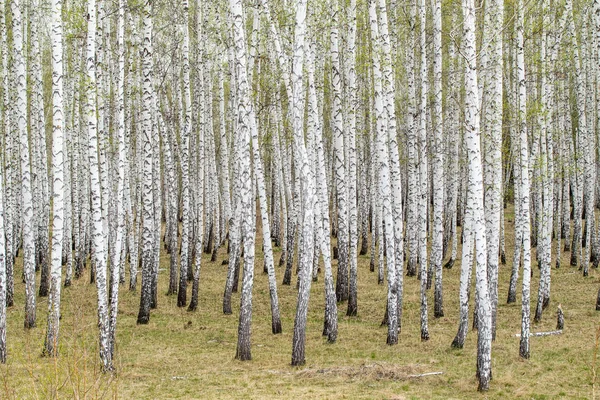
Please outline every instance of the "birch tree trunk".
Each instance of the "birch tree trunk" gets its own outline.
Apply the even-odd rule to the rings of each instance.
[[[44,353],[50,356],[57,357],[58,348],[60,313],[62,260],[62,251],[64,236],[64,211],[65,204],[64,175],[64,132],[63,117],[64,113],[63,96],[63,49],[62,0],[53,0],[51,13],[52,71],[52,123],[53,129],[52,152],[53,183],[52,188],[53,197],[52,228],[52,252],[50,278],[50,289],[48,301],[48,308],[47,331],[44,349]]]
[[[99,140],[97,127],[96,88],[96,63],[95,59],[96,51],[96,7],[95,0],[88,0],[88,33],[87,56],[87,88],[86,93],[87,97],[85,106],[88,129],[88,153],[90,169],[91,215],[92,222],[93,260],[96,272],[95,281],[97,289],[98,305],[99,348],[103,371],[113,370],[109,344],[109,318],[106,271],[107,253],[106,238],[104,230],[104,220],[102,210],[102,200],[99,158]]]
[[[256,123],[251,101],[247,76],[247,61],[246,42],[242,16],[243,10],[241,0],[230,0],[230,8],[233,27],[233,36],[236,68],[237,72],[238,108],[239,117],[237,122],[236,133],[238,137],[241,155],[238,173],[241,184],[240,205],[243,211],[241,220],[242,224],[241,231],[244,238],[244,270],[238,332],[238,340],[236,352],[236,359],[243,361],[251,359],[250,330],[252,315],[252,290],[254,273],[255,237],[255,227],[252,209],[255,205],[252,195],[252,183],[250,167],[250,154],[251,148],[250,140],[252,119]]]
[[[521,339],[519,352],[520,356],[527,359],[530,355],[529,344],[530,318],[530,290],[531,268],[530,239],[530,212],[529,195],[530,191],[529,178],[529,157],[526,114],[526,90],[523,39],[524,24],[523,6],[521,0],[518,0],[516,6],[517,10],[516,23],[517,38],[516,43],[516,61],[518,96],[518,105],[517,118],[519,134],[520,174],[520,185],[519,196],[522,230],[523,272],[522,307]]]
[[[5,222],[5,217],[4,186],[4,177],[3,168],[0,168],[0,363],[6,364],[7,350],[6,336],[7,330],[6,318],[7,298],[7,282],[6,259]],[[0,26],[0,29],[4,29],[4,26]],[[6,63],[2,65],[6,68]]]
[[[340,49],[339,42],[338,14],[339,10],[338,0],[332,0],[331,29],[331,77],[333,93],[332,108],[333,133],[335,140],[335,182],[337,206],[337,225],[338,271],[336,285],[336,296],[338,302],[348,300],[348,260],[349,238],[348,203],[346,181],[345,150],[346,146],[344,142],[345,137],[342,104],[342,89],[341,82],[342,78],[339,56]]]
[[[263,249],[268,277],[272,319],[272,333],[276,334],[282,332],[280,317],[275,273],[271,237],[265,182],[263,167],[259,149],[258,132],[256,124],[256,120],[251,118],[250,121],[250,127],[254,165],[254,173],[256,177],[261,215],[263,238]]]
[[[187,303],[187,288],[188,260],[190,248],[190,236],[191,232],[190,225],[191,204],[190,193],[189,180],[190,156],[190,137],[192,128],[191,124],[192,120],[190,80],[189,41],[189,8],[187,0],[183,0],[184,19],[182,52],[183,60],[182,70],[183,82],[183,101],[184,115],[183,128],[181,136],[181,172],[182,210],[182,228],[179,281],[178,298],[177,303],[178,307],[185,307]]]
[[[502,35],[498,34],[503,24],[504,5],[503,0],[493,0],[486,5],[484,25],[484,43],[487,47],[484,67],[486,71],[483,84],[485,108],[482,129],[485,133],[484,138],[485,157],[484,162],[485,196],[485,212],[487,247],[487,261],[489,292],[492,309],[492,339],[495,340],[496,330],[496,319],[498,299],[498,280],[499,240],[502,201],[501,196],[502,170],[502,127],[503,109],[502,101],[503,73]]]
[[[198,304],[199,283],[202,257],[201,247],[204,236],[204,231],[203,227],[204,223],[205,199],[204,191],[206,186],[205,171],[205,132],[212,133],[211,127],[212,123],[212,97],[208,96],[208,107],[205,106],[204,95],[206,85],[210,89],[210,84],[205,84],[205,57],[203,40],[205,39],[204,27],[206,23],[206,16],[202,14],[201,3],[199,0],[196,5],[197,9],[197,33],[198,37],[197,42],[198,50],[197,57],[198,69],[197,73],[196,92],[197,97],[195,101],[199,112],[198,123],[197,147],[196,152],[198,157],[197,166],[198,169],[197,174],[199,181],[197,186],[196,201],[196,209],[197,214],[196,218],[197,228],[195,244],[196,251],[195,252],[193,276],[192,293],[188,311],[196,311]],[[205,114],[208,114],[208,124],[206,123]],[[209,108],[208,113],[206,113],[206,108]]]
[[[296,0],[294,4],[296,12],[295,21],[292,70],[291,78],[292,82],[294,145],[300,169],[300,177],[303,190],[302,245],[299,252],[299,288],[292,346],[292,359],[291,364],[295,366],[305,364],[305,358],[306,326],[311,283],[312,256],[314,251],[314,221],[315,197],[314,180],[304,139],[304,105],[305,97],[303,77],[304,51],[305,44],[307,0]]]
[[[30,149],[27,125],[27,95],[26,72],[23,33],[23,21],[21,0],[13,0],[11,4],[12,14],[12,25],[14,52],[14,66],[16,74],[16,104],[14,109],[17,129],[20,143],[21,179],[22,208],[23,216],[23,265],[25,284],[25,316],[24,327],[28,329],[36,326],[35,272],[35,250],[33,225],[34,221],[32,195]]]
[[[5,222],[7,215],[4,186],[5,179],[4,164],[7,156],[6,151],[8,146],[4,146],[4,151],[0,159],[0,363],[5,364],[7,353],[6,335],[7,329],[6,323],[7,293],[8,280],[7,261],[7,250]],[[1,52],[2,60],[2,82],[6,83],[9,72],[7,58],[5,20],[4,14],[6,9],[5,0],[0,3],[0,39],[2,46]],[[8,104],[6,101],[7,97],[7,86],[5,85],[3,90],[4,96],[4,103],[2,109],[3,122],[7,122],[8,114],[7,110]],[[9,132],[5,129],[4,133],[7,137]],[[9,128],[6,123],[4,128]]]
[[[394,245],[394,252],[389,255],[395,257],[395,271],[393,283],[396,287],[396,306],[398,330],[401,330],[403,292],[403,272],[404,256],[402,199],[401,180],[397,139],[395,101],[395,81],[392,67],[393,61],[391,56],[393,52],[388,26],[387,10],[385,1],[379,0],[379,26],[381,34],[382,58],[382,88],[384,95],[384,106],[388,143],[391,197],[392,216],[394,220],[393,229],[389,235],[393,235]]]
[[[10,307],[14,305],[13,298],[14,284],[13,269],[14,263],[13,240],[14,236],[13,227],[12,209],[13,199],[13,189],[11,184],[13,172],[12,164],[13,140],[5,140],[5,144],[3,156],[3,163],[5,170],[3,175],[6,181],[6,187],[2,184],[5,190],[1,193],[4,197],[2,212],[5,235],[3,240],[5,255],[4,263],[6,269],[5,272],[6,307]],[[0,12],[0,25],[1,44],[0,49],[2,60],[3,70],[2,83],[4,88],[3,93],[3,124],[4,134],[7,139],[11,138],[11,114],[9,86],[11,75],[8,60],[9,54],[9,50],[7,42],[7,28],[5,16],[8,10],[8,2],[2,1]]]
[[[444,163],[443,136],[443,118],[442,101],[443,97],[442,88],[442,21],[441,0],[432,0],[434,56],[433,61],[434,83],[433,91],[434,97],[433,105],[434,113],[434,141],[433,188],[434,204],[433,227],[434,233],[432,243],[432,262],[435,273],[434,306],[434,317],[439,318],[444,316],[443,305],[442,263],[443,259],[443,242],[444,186],[444,178],[443,167]]]
[[[326,336],[329,343],[334,343],[337,338],[337,305],[331,263],[331,238],[329,214],[329,200],[327,192],[327,186],[323,146],[322,127],[319,121],[319,111],[314,79],[314,46],[312,46],[308,53],[308,63],[307,67],[309,83],[309,112],[311,111],[315,114],[314,119],[317,126],[312,131],[315,137],[313,139],[316,143],[316,186],[317,194],[316,198],[317,206],[317,213],[320,217],[316,224],[317,238],[321,244],[320,249],[323,256],[324,270],[325,296],[325,310],[323,335]]]
[[[125,6],[125,0],[119,0],[118,6],[117,25],[117,48],[118,66],[116,87],[117,127],[117,153],[118,157],[117,162],[117,181],[116,200],[117,228],[114,252],[114,263],[111,263],[111,274],[109,330],[109,342],[111,361],[114,357],[114,352],[116,337],[116,330],[118,310],[119,293],[120,271],[126,260],[122,256],[122,251],[125,241],[125,217],[124,200],[125,162],[125,100],[124,96],[125,88],[125,57],[124,34]]]
[[[428,278],[428,256],[427,252],[428,242],[428,231],[427,227],[428,221],[428,158],[426,126],[428,86],[428,74],[426,48],[426,11],[425,0],[419,0],[418,7],[420,27],[420,44],[421,60],[420,67],[421,89],[419,112],[419,174],[418,221],[419,243],[419,256],[421,287],[421,308],[420,312],[421,326],[421,341],[429,340],[428,325],[427,295],[426,293]]]
[[[141,111],[141,133],[140,141],[142,145],[142,191],[141,195],[142,203],[141,211],[142,229],[141,237],[142,243],[142,254],[141,258],[142,270],[142,281],[140,307],[137,320],[137,324],[148,324],[150,316],[152,275],[154,253],[153,242],[154,218],[152,184],[153,186],[152,169],[153,126],[152,119],[152,109],[153,95],[152,80],[153,76],[152,53],[152,27],[153,23],[151,14],[152,10],[152,4],[151,0],[144,5],[143,12],[143,34],[141,58],[142,80]]]
[[[382,210],[385,233],[383,236],[381,246],[385,244],[387,256],[387,275],[388,281],[387,304],[387,322],[388,330],[386,344],[395,345],[398,341],[398,324],[396,272],[395,243],[394,234],[395,221],[392,208],[390,177],[387,123],[387,116],[384,110],[383,82],[381,70],[382,48],[380,40],[379,27],[376,9],[376,0],[369,0],[369,15],[373,45],[373,66],[375,109],[375,113],[377,128],[377,161],[379,165],[379,194],[382,200]]]
[[[468,189],[473,204],[473,224],[475,240],[476,260],[476,298],[478,322],[477,375],[479,383],[478,390],[487,392],[492,375],[491,367],[492,313],[489,292],[487,269],[487,248],[483,195],[484,191],[482,171],[481,148],[481,134],[479,130],[478,109],[479,100],[478,95],[477,68],[475,30],[476,22],[474,0],[463,0],[464,30],[464,52],[466,61],[465,128],[465,139],[468,157],[469,173],[469,184]]]
[[[358,223],[356,189],[357,174],[356,157],[356,114],[359,108],[357,93],[356,72],[356,26],[357,22],[356,13],[356,0],[350,0],[348,11],[348,19],[349,23],[348,32],[348,78],[348,116],[347,141],[348,165],[349,167],[347,176],[348,182],[348,201],[349,235],[348,258],[349,274],[348,278],[349,282],[348,305],[347,316],[356,316],[358,307],[357,302],[357,291]]]

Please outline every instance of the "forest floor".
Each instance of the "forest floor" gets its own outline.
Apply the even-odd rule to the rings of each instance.
[[[469,331],[464,350],[450,348],[458,326],[458,299],[460,256],[451,270],[444,269],[444,318],[433,318],[433,289],[428,292],[430,341],[421,343],[419,317],[419,282],[413,277],[405,277],[403,322],[398,346],[386,346],[386,327],[380,327],[385,305],[386,285],[377,285],[377,273],[369,273],[369,256],[359,256],[358,317],[346,317],[346,303],[339,304],[339,330],[337,343],[329,345],[321,335],[324,305],[323,275],[312,285],[307,329],[306,366],[290,367],[292,337],[296,303],[295,274],[292,286],[282,286],[283,268],[276,268],[283,334],[272,335],[267,275],[262,273],[262,254],[258,245],[253,296],[252,361],[241,362],[234,359],[237,337],[239,293],[233,293],[234,314],[226,316],[222,312],[222,297],[227,268],[221,261],[227,256],[222,248],[217,263],[205,258],[202,265],[199,309],[194,313],[176,306],[177,296],[166,296],[168,281],[168,256],[161,251],[158,308],[152,311],[149,325],[136,326],[140,292],[129,292],[124,285],[120,292],[116,350],[116,374],[102,374],[99,367],[95,285],[89,285],[89,273],[62,291],[60,339],[60,356],[56,359],[41,357],[46,327],[47,298],[38,298],[37,327],[31,330],[23,330],[24,286],[20,279],[15,279],[15,306],[8,310],[8,364],[1,366],[0,399],[49,398],[88,398],[157,399],[186,398],[208,399],[315,398],[428,399],[503,398],[512,399],[595,398],[593,383],[596,367],[594,355],[598,348],[596,332],[600,327],[600,312],[595,311],[595,300],[600,282],[600,271],[591,269],[587,278],[568,264],[568,253],[564,254],[561,269],[552,269],[551,303],[540,323],[532,324],[532,332],[555,330],[557,305],[561,302],[565,315],[565,329],[562,335],[531,338],[531,359],[523,360],[518,355],[521,317],[521,280],[517,303],[506,305],[512,255],[512,225],[509,220],[507,227],[507,265],[501,265],[497,337],[493,345],[493,378],[489,393],[478,393],[475,375],[476,357],[476,333]],[[532,320],[536,305],[539,271],[535,266],[532,282]],[[444,374],[416,378],[409,375],[440,371]],[[21,262],[19,258],[15,277],[21,277]]]

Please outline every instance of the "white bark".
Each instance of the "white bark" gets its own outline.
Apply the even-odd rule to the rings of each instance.
[[[323,335],[326,335],[329,343],[334,343],[337,338],[337,308],[331,262],[331,238],[329,214],[329,200],[327,190],[327,186],[323,146],[322,127],[320,123],[317,94],[316,93],[314,78],[314,46],[311,46],[308,58],[308,63],[307,67],[309,84],[309,108],[315,115],[313,117],[316,125],[311,132],[314,136],[313,140],[316,146],[316,179],[316,183],[317,197],[316,195],[317,209],[316,214],[320,215],[320,220],[316,225],[317,239],[321,244],[320,249],[323,256],[325,289],[325,311]]]
[[[291,78],[292,82],[294,145],[297,161],[299,165],[300,179],[303,188],[302,207],[303,211],[302,224],[302,245],[299,251],[299,288],[292,346],[292,365],[304,365],[305,358],[306,325],[312,273],[312,257],[314,250],[314,221],[315,195],[314,180],[306,147],[304,141],[304,106],[305,96],[303,76],[304,52],[305,45],[307,0],[295,0],[295,23],[292,70]]]
[[[142,91],[141,96],[141,129],[139,141],[141,147],[140,156],[141,162],[137,165],[140,169],[141,183],[139,190],[138,198],[141,203],[140,211],[138,215],[139,220],[143,221],[141,225],[141,233],[142,247],[141,251],[142,277],[140,307],[137,320],[137,324],[148,324],[150,316],[151,294],[154,247],[153,239],[154,229],[153,195],[152,191],[153,181],[152,173],[153,125],[152,118],[153,90],[152,83],[153,71],[152,54],[153,50],[152,29],[153,23],[151,15],[152,3],[148,1],[143,10],[143,24],[141,66]]]
[[[181,164],[182,217],[181,253],[180,256],[180,269],[178,299],[177,303],[178,307],[185,307],[187,303],[187,288],[188,260],[190,249],[191,223],[190,216],[191,212],[190,175],[190,137],[192,129],[192,120],[190,78],[189,43],[189,19],[188,0],[183,0],[184,17],[183,36],[182,54],[183,60],[182,70],[183,80],[183,103],[184,115],[183,128],[181,134],[181,156],[180,160]]]
[[[337,229],[338,267],[336,286],[336,296],[338,302],[348,300],[348,259],[349,239],[348,202],[346,181],[348,178],[346,174],[345,151],[346,147],[345,142],[342,96],[342,75],[340,61],[340,55],[338,19],[339,6],[337,0],[333,0],[331,19],[331,60],[332,104],[332,113],[333,135],[335,139],[335,184],[337,207]]]
[[[25,285],[25,318],[24,327],[28,329],[36,326],[35,274],[35,268],[34,221],[32,193],[30,150],[26,116],[27,110],[27,94],[25,56],[24,50],[22,4],[20,0],[13,0],[11,4],[12,8],[12,24],[14,55],[14,65],[16,76],[16,91],[15,120],[20,143],[21,183],[23,226],[23,258]]]
[[[518,105],[517,118],[519,134],[519,150],[520,160],[519,167],[520,171],[519,196],[522,231],[523,271],[522,310],[521,339],[519,355],[524,358],[529,358],[530,305],[531,254],[530,253],[530,211],[529,196],[530,192],[529,175],[529,157],[526,114],[526,95],[525,72],[523,42],[524,18],[522,1],[519,0],[516,5],[517,10],[516,25],[517,37],[516,60],[518,96]]]
[[[349,230],[348,265],[349,269],[348,274],[348,303],[347,316],[356,316],[358,307],[357,302],[357,275],[358,223],[356,189],[357,177],[357,168],[356,161],[357,157],[356,142],[356,115],[359,109],[357,84],[356,79],[356,31],[357,27],[356,8],[356,0],[350,0],[348,11],[348,18],[349,24],[347,41],[348,39],[348,74],[347,78],[348,82],[348,97],[347,101],[348,105],[347,145],[348,163],[349,168],[347,176],[348,184],[348,208]]]
[[[433,101],[434,131],[433,196],[434,197],[433,214],[432,262],[435,273],[434,316],[438,318],[444,316],[443,305],[442,265],[443,253],[443,241],[444,187],[445,181],[443,168],[444,164],[443,127],[444,122],[443,118],[442,101],[442,23],[441,0],[432,0],[434,53],[433,62],[434,81],[433,85],[434,103]]]
[[[419,127],[418,131],[419,151],[419,157],[418,220],[419,244],[419,256],[421,287],[421,340],[429,340],[428,325],[427,297],[426,290],[428,278],[428,256],[427,252],[428,242],[428,233],[427,229],[428,215],[428,152],[426,127],[428,85],[428,75],[426,45],[426,13],[425,0],[419,0],[418,5],[420,28],[420,46],[421,58],[420,67],[421,89],[419,111]]]
[[[63,102],[63,55],[62,0],[53,0],[52,5],[51,39],[52,45],[52,102],[53,106],[52,119],[53,132],[52,153],[53,183],[52,187],[53,197],[52,239],[50,283],[50,289],[48,303],[48,321],[44,352],[51,356],[57,356],[58,347],[60,312],[62,254],[64,235],[64,215],[65,201],[64,178],[64,128],[63,117],[64,113]]]
[[[496,327],[496,316],[498,300],[498,274],[500,221],[502,202],[501,196],[502,172],[502,117],[503,113],[502,94],[503,79],[502,72],[503,63],[502,44],[502,35],[498,33],[503,25],[503,0],[493,0],[486,4],[484,24],[484,42],[487,47],[483,50],[486,56],[484,65],[482,65],[486,72],[483,76],[483,99],[485,111],[480,129],[485,133],[484,140],[485,157],[484,162],[485,196],[485,210],[487,249],[488,279],[490,298],[492,306],[492,339],[495,339]]]
[[[250,328],[252,316],[252,290],[254,273],[255,231],[252,209],[255,205],[252,195],[252,183],[250,167],[250,150],[251,120],[256,118],[250,97],[250,89],[247,74],[247,55],[244,29],[242,16],[243,12],[241,0],[230,0],[230,8],[233,27],[233,36],[237,77],[238,103],[237,107],[239,115],[237,127],[235,131],[239,141],[240,163],[238,172],[241,185],[240,206],[243,211],[241,221],[241,232],[244,238],[244,271],[238,331],[238,340],[236,352],[236,358],[243,361],[251,359],[250,342]]]
[[[469,175],[468,193],[472,197],[473,215],[473,227],[475,239],[476,261],[476,302],[478,306],[477,315],[479,319],[478,326],[477,376],[479,383],[478,391],[488,391],[491,378],[491,343],[492,339],[491,308],[487,275],[487,249],[483,195],[484,190],[483,183],[481,151],[481,134],[479,130],[478,109],[478,95],[476,47],[475,34],[475,8],[473,0],[463,0],[464,30],[464,52],[466,61],[465,128],[465,139],[468,157]]]
[[[98,303],[99,349],[103,369],[108,370],[112,369],[112,361],[110,353],[108,337],[109,322],[106,271],[107,252],[104,228],[104,220],[102,212],[102,205],[99,164],[99,141],[97,128],[96,87],[96,64],[95,60],[96,48],[95,34],[96,30],[96,7],[95,0],[88,0],[88,32],[87,55],[87,82],[85,111],[88,128],[88,152],[90,172],[91,211],[92,227],[93,253],[94,257],[93,262],[95,266]]]
[[[109,329],[109,342],[111,358],[114,358],[114,352],[116,336],[116,329],[118,309],[120,272],[125,260],[122,256],[122,249],[124,246],[125,226],[124,191],[125,169],[125,100],[124,96],[125,86],[125,57],[124,34],[125,4],[125,0],[119,0],[118,6],[117,39],[118,66],[116,87],[117,93],[116,97],[117,115],[117,153],[118,157],[117,162],[117,183],[116,200],[117,228],[114,252],[115,256],[111,265],[111,289]]]
[[[387,296],[388,324],[387,345],[393,345],[398,343],[398,324],[396,271],[395,244],[394,232],[395,222],[392,208],[389,160],[389,136],[387,130],[387,115],[384,111],[384,103],[383,82],[381,70],[381,62],[383,49],[380,42],[379,27],[376,11],[376,0],[369,0],[369,15],[373,45],[373,73],[374,81],[375,113],[377,128],[377,161],[379,165],[379,196],[382,202],[383,221],[386,235],[382,235],[381,247],[385,242],[387,257],[387,265],[388,291]]]

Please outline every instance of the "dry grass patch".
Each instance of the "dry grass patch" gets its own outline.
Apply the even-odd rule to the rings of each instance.
[[[83,277],[63,292],[59,358],[55,360],[41,357],[46,321],[47,302],[38,298],[38,327],[30,331],[23,331],[24,285],[16,278],[15,306],[8,310],[8,363],[0,368],[0,399],[54,398],[191,399],[274,399],[422,399],[516,398],[533,399],[592,398],[593,355],[600,314],[594,310],[595,298],[600,282],[598,270],[590,269],[590,277],[584,279],[577,269],[568,266],[566,253],[560,270],[552,269],[551,303],[541,323],[532,325],[533,332],[555,329],[556,306],[561,302],[565,315],[565,329],[563,335],[531,338],[531,360],[521,360],[518,355],[521,307],[519,293],[517,304],[505,304],[511,265],[501,265],[497,340],[493,343],[493,380],[488,394],[478,394],[475,376],[476,334],[470,331],[463,350],[450,349],[450,344],[457,330],[460,261],[450,270],[444,270],[444,318],[433,319],[433,290],[428,293],[430,311],[430,341],[421,343],[419,332],[419,281],[405,276],[405,296],[402,329],[397,346],[386,346],[386,328],[380,326],[385,306],[386,286],[377,285],[376,274],[369,273],[369,256],[359,257],[358,317],[346,318],[346,304],[339,304],[339,331],[337,344],[327,344],[322,335],[324,295],[322,274],[312,286],[308,318],[306,366],[298,368],[290,366],[292,334],[296,303],[295,274],[291,286],[279,286],[283,334],[272,335],[267,275],[262,274],[263,259],[258,245],[253,296],[252,362],[234,361],[237,336],[239,293],[232,299],[234,315],[222,315],[222,297],[227,267],[220,264],[226,255],[222,249],[216,263],[203,258],[198,311],[191,313],[176,306],[176,296],[166,296],[168,280],[168,255],[162,254],[160,274],[158,309],[152,310],[150,323],[144,327],[135,325],[140,295],[121,288],[115,365],[117,373],[101,374],[98,357],[95,286],[89,284],[89,277]],[[535,306],[539,271],[534,265],[532,285],[532,311]],[[512,224],[507,222],[507,259],[511,262]],[[442,370],[443,375],[414,378],[408,376]],[[277,282],[282,282],[283,268],[276,268]],[[15,277],[20,277],[20,259]]]

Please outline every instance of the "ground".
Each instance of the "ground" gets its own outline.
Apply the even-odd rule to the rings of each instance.
[[[241,362],[234,359],[237,337],[239,293],[234,293],[234,314],[222,315],[222,297],[227,267],[220,264],[227,255],[221,250],[217,263],[203,258],[198,311],[192,312],[177,308],[177,296],[166,296],[168,280],[168,255],[162,254],[159,281],[158,309],[152,310],[150,322],[147,326],[136,326],[140,292],[129,292],[125,286],[121,286],[116,351],[116,374],[103,374],[99,368],[95,285],[90,285],[88,275],[62,291],[62,317],[60,331],[60,356],[56,359],[41,357],[46,327],[47,299],[38,299],[37,328],[23,330],[24,302],[24,285],[17,277],[15,286],[15,306],[8,310],[8,358],[6,366],[1,366],[0,399],[49,398],[114,398],[131,399],[210,398],[353,399],[415,399],[524,398],[528,399],[577,398],[588,399],[600,394],[600,389],[593,387],[600,315],[595,309],[595,301],[600,282],[600,272],[592,268],[587,279],[576,268],[568,266],[568,253],[564,255],[561,269],[552,269],[551,303],[540,324],[532,324],[532,332],[555,330],[556,308],[560,302],[565,314],[565,329],[562,335],[531,338],[531,359],[523,360],[518,356],[521,314],[520,287],[517,304],[506,305],[510,265],[501,265],[497,338],[493,345],[493,378],[489,392],[482,394],[476,391],[476,332],[469,331],[464,350],[450,348],[458,326],[458,294],[460,261],[450,270],[444,270],[444,318],[433,319],[433,289],[428,292],[430,341],[421,342],[419,331],[419,285],[417,279],[405,277],[404,316],[398,346],[386,346],[386,328],[380,326],[385,307],[386,286],[377,285],[376,273],[369,272],[369,256],[359,257],[358,317],[345,317],[346,303],[339,304],[339,331],[337,344],[328,344],[321,335],[324,304],[323,276],[312,286],[308,319],[306,365],[298,368],[290,366],[296,286],[280,286],[284,269],[276,267],[283,331],[281,335],[272,335],[267,275],[262,274],[262,255],[258,244],[253,296],[252,361]],[[532,282],[532,318],[535,310],[539,272],[535,266]],[[510,221],[507,225],[507,255],[511,253]],[[417,378],[410,375],[439,371],[444,374]],[[21,276],[19,258],[15,277]]]

